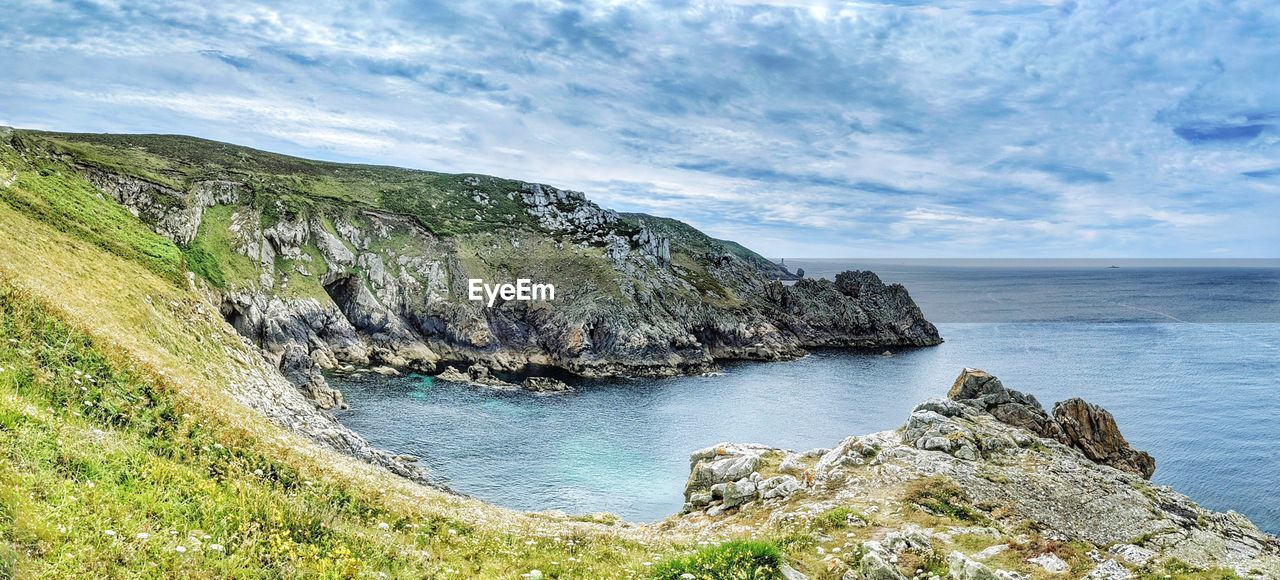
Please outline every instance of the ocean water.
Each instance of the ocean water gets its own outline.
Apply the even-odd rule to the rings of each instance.
[[[416,456],[458,491],[508,507],[532,510],[558,509],[573,513],[608,511],[635,521],[653,521],[679,511],[690,451],[723,441],[756,442],[800,450],[833,445],[848,435],[894,428],[904,422],[917,401],[944,395],[963,366],[982,368],[1000,377],[1006,386],[1032,393],[1045,404],[1079,395],[1112,411],[1129,443],[1157,457],[1156,482],[1170,485],[1211,509],[1240,511],[1271,533],[1280,533],[1280,428],[1280,267],[1149,266],[902,264],[870,264],[887,282],[903,282],[947,341],[938,347],[897,351],[889,358],[874,352],[820,351],[798,360],[779,363],[730,363],[716,376],[584,382],[570,395],[539,396],[457,385],[422,376],[387,378],[370,375],[332,378],[353,406],[338,417],[379,447]],[[845,261],[787,261],[813,275],[826,275],[860,265]]]

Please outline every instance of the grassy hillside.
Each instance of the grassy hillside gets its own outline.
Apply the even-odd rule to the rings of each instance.
[[[774,544],[698,548],[694,538],[600,518],[518,513],[417,485],[301,438],[235,401],[237,379],[270,369],[185,279],[215,247],[181,248],[154,232],[54,159],[27,158],[0,151],[0,331],[0,577],[359,577],[381,572],[391,577],[515,577],[537,568],[548,577],[631,577],[664,574],[776,573],[780,558]],[[180,179],[172,166],[136,152],[157,178]],[[219,262],[220,276],[248,275]]]

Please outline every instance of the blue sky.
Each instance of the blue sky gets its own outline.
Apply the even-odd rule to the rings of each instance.
[[[1280,8],[1273,2],[907,1],[861,2],[419,2],[195,3],[44,0],[0,6],[0,124],[52,130],[185,133],[309,157],[499,175],[579,189],[604,206],[676,217],[774,257],[1278,257],[1280,248]]]

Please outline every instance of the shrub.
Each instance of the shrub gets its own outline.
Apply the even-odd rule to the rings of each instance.
[[[761,541],[737,540],[701,549],[690,555],[672,558],[659,562],[652,571],[653,578],[679,580],[687,573],[698,579],[753,579],[772,579],[781,577],[780,569],[783,563],[782,552],[775,543]]]
[[[903,499],[909,503],[918,505],[933,513],[961,521],[980,522],[987,518],[968,505],[968,499],[963,489],[951,480],[943,476],[933,476],[911,482],[908,486]]]
[[[840,506],[827,511],[816,517],[813,523],[814,527],[820,530],[829,530],[845,528],[852,524],[855,519],[864,523],[869,523],[868,517],[846,506]]]

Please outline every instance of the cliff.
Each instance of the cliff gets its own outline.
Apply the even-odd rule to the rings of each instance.
[[[962,578],[1274,578],[1280,576],[1280,539],[1262,532],[1240,513],[1208,511],[1172,489],[1148,482],[1156,464],[1150,455],[1130,448],[1109,412],[1076,398],[1056,404],[1051,415],[1030,395],[1005,388],[998,379],[980,370],[964,369],[946,399],[932,399],[917,406],[905,425],[897,430],[849,437],[832,448],[798,452],[754,444],[724,443],[692,453],[684,513],[661,524],[672,531],[693,529],[730,536],[772,526],[782,533],[818,532],[814,543],[788,572],[793,579],[808,574],[849,579]]]
[[[13,131],[0,143],[18,163],[12,170],[32,169],[87,183],[178,246],[185,262],[177,268],[210,293],[225,318],[308,396],[327,407],[342,405],[341,395],[326,386],[321,369],[387,366],[434,373],[442,363],[477,364],[496,372],[527,373],[550,367],[587,377],[626,375],[658,376],[706,371],[721,359],[779,360],[798,356],[811,347],[927,346],[942,341],[901,286],[886,285],[870,272],[847,273],[833,281],[801,280],[791,287],[779,282],[796,276],[736,243],[713,239],[676,220],[604,210],[579,193],[542,185],[478,175],[451,175],[394,168],[316,162],[186,137],[150,135],[92,135]],[[501,301],[492,308],[467,299],[469,278],[498,283],[525,278],[556,286],[555,300]]]

